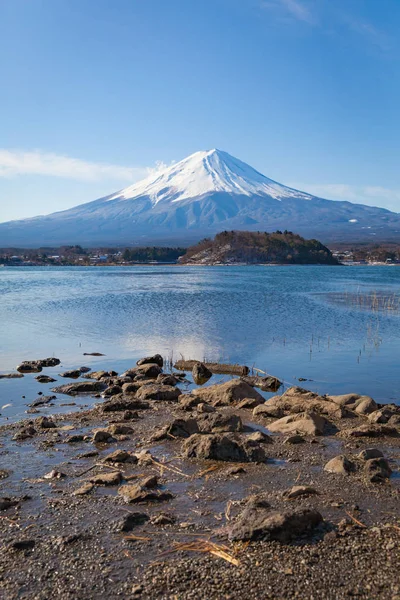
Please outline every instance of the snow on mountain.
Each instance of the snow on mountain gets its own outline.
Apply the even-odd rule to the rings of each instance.
[[[177,163],[151,174],[145,179],[114,194],[50,215],[0,224],[0,247],[32,247],[71,244],[80,244],[84,246],[147,245],[185,245],[224,230],[272,231],[278,229],[288,229],[309,237],[315,237],[324,242],[344,240],[380,240],[400,239],[400,215],[381,208],[322,199],[280,184],[266,177],[245,163],[223,151],[215,150],[197,152]]]
[[[209,151],[200,151],[193,154],[176,164],[162,170],[110,197],[109,200],[120,199],[132,199],[136,197],[148,196],[154,205],[161,201],[178,202],[185,199],[198,197],[215,192],[223,192],[247,196],[264,195],[277,199],[292,197],[301,197],[305,199],[312,199],[311,195],[296,191],[282,185],[266,177],[245,163],[221,150],[214,149]]]

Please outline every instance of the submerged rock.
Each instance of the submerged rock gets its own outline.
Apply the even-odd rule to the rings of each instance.
[[[59,393],[70,395],[90,394],[90,393],[103,391],[107,386],[99,381],[86,381],[82,382],[71,383],[55,387],[52,391]]]
[[[39,361],[24,361],[24,362],[17,366],[16,368],[18,372],[23,373],[29,373],[40,372],[42,371],[42,367]]]
[[[282,382],[278,379],[276,377],[268,375],[263,377],[259,376],[247,376],[240,378],[245,382],[254,387],[258,387],[263,391],[271,392],[275,392],[279,389],[282,384]]]
[[[0,374],[0,379],[9,379],[20,378],[24,377],[24,374],[22,373],[8,373],[4,374]]]
[[[206,367],[204,363],[199,362],[194,365],[192,369],[192,375],[194,382],[198,385],[202,385],[208,381],[212,376],[212,372]]]
[[[57,398],[54,394],[49,396],[41,396],[27,406],[29,406],[35,409],[35,407],[50,403],[51,401],[56,399]]]
[[[57,381],[57,380],[49,376],[45,375],[39,375],[34,378],[40,383],[51,383]]]

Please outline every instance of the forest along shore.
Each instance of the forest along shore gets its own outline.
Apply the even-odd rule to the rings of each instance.
[[[249,597],[298,598],[395,598],[400,596],[399,558],[400,524],[399,504],[400,406],[379,404],[374,399],[354,393],[338,396],[322,396],[295,386],[280,393],[281,382],[271,375],[251,373],[246,366],[180,361],[167,373],[160,355],[143,358],[124,373],[76,369],[60,374],[66,384],[47,374],[45,369],[61,362],[56,358],[28,361],[4,377],[11,378],[34,372],[39,383],[54,383],[53,397],[40,395],[30,408],[28,419],[0,427],[0,521],[2,544],[0,575],[5,598],[46,598],[55,593],[61,598],[113,597],[170,598]],[[57,416],[40,415],[43,406],[51,406],[55,396],[70,399],[83,394],[99,398],[94,408]],[[227,382],[212,384],[216,372],[233,376]],[[185,394],[185,383],[189,373],[198,387]],[[266,401],[259,390],[273,391],[277,394]]]

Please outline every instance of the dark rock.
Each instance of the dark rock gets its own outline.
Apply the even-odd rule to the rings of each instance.
[[[24,374],[22,373],[9,373],[5,374],[0,374],[0,379],[9,379],[20,378],[24,377]]]
[[[29,373],[40,372],[42,371],[42,367],[39,362],[40,361],[24,361],[24,362],[17,366],[16,368],[18,372],[23,373]]]
[[[106,378],[110,377],[110,373],[103,370],[99,370],[99,371],[92,372],[85,375],[83,376],[87,379],[93,379],[99,381],[105,378]]]
[[[313,529],[323,521],[321,514],[317,511],[308,509],[281,513],[277,512],[272,512],[268,506],[262,506],[251,500],[229,532],[229,538],[234,541],[244,540],[275,540],[286,543]]]
[[[87,381],[81,382],[71,383],[55,387],[52,391],[59,393],[70,395],[90,394],[90,393],[102,391],[107,387],[104,383],[97,381]]]
[[[139,359],[136,364],[140,366],[147,364],[155,364],[162,368],[164,363],[163,364],[163,359],[161,355],[159,354],[155,354],[155,355]]]
[[[57,398],[55,395],[51,395],[49,396],[42,396],[38,398],[34,401],[27,406],[29,406],[33,408],[46,404],[50,403],[51,401],[56,399]]]
[[[6,469],[0,469],[0,480],[3,479],[8,478],[10,475],[11,473],[12,472]]]
[[[133,433],[134,429],[129,425],[121,423],[116,423],[111,425],[106,429],[113,435],[128,435]]]
[[[82,434],[74,434],[65,439],[65,442],[68,443],[76,443],[83,442],[85,438],[86,437]]]
[[[31,426],[23,427],[23,428],[13,435],[12,440],[17,441],[23,441],[23,440],[31,438],[36,434],[36,430]]]
[[[197,421],[194,419],[176,419],[171,423],[163,427],[155,432],[152,437],[152,441],[157,441],[163,439],[184,438],[188,438],[193,434],[199,432],[199,427]]]
[[[367,448],[369,449],[365,449],[359,453],[358,458],[362,459],[363,460],[368,460],[378,458],[383,458],[383,454],[380,450],[373,448]]]
[[[50,358],[41,359],[38,361],[41,366],[44,367],[53,367],[57,366],[61,363],[60,359],[54,357],[50,357]]]
[[[84,352],[83,355],[86,356],[98,356],[96,357],[102,356],[106,356],[103,354],[98,352],[94,352],[90,353]]]
[[[176,386],[180,381],[178,378],[171,374],[159,374],[157,377],[156,382],[159,383],[166,385],[172,386]]]
[[[51,383],[56,381],[56,379],[46,375],[40,375],[35,377],[35,379],[40,383]]]
[[[94,432],[93,438],[93,442],[96,443],[112,443],[117,441],[111,434],[108,430],[109,429],[99,429]]]
[[[14,498],[4,497],[0,497],[0,511],[6,510],[19,504],[19,500]]]
[[[243,424],[241,418],[237,415],[233,414],[229,415],[215,412],[209,414],[205,414],[198,418],[197,420],[200,431],[204,433],[214,433],[235,432],[239,432],[243,431]]]
[[[21,550],[28,550],[33,549],[36,543],[35,540],[29,539],[22,539],[20,540],[14,541],[11,545],[12,549],[20,551]]]
[[[154,379],[158,377],[158,375],[162,373],[162,368],[158,364],[152,363],[146,363],[135,368],[129,369],[125,374],[132,377],[139,375]]]
[[[132,531],[135,527],[140,526],[144,524],[149,521],[149,517],[146,513],[138,512],[133,512],[125,515],[121,518],[116,521],[113,525],[113,529],[118,532],[128,532]]]
[[[100,407],[103,412],[112,412],[116,411],[137,410],[146,409],[150,408],[150,404],[139,399],[126,396],[125,397],[123,394],[112,397],[112,399],[103,403]]]
[[[208,381],[212,376],[212,372],[206,367],[204,363],[199,362],[194,365],[192,369],[192,375],[194,382],[198,385],[202,385]]]
[[[263,391],[271,392],[275,392],[279,389],[282,384],[280,380],[275,377],[271,376],[267,376],[263,377],[259,376],[245,376],[240,378],[253,387],[257,387]]]
[[[44,416],[39,418],[36,422],[38,426],[44,429],[56,428],[57,426],[55,422],[51,419],[46,416]]]
[[[306,441],[304,437],[300,435],[296,434],[288,437],[282,442],[285,444],[294,444],[305,443]]]
[[[76,379],[80,377],[81,376],[81,372],[79,369],[76,369],[72,370],[68,370],[62,373],[58,373],[60,377]]]
[[[117,450],[104,457],[103,460],[104,462],[127,463],[127,462],[132,463],[137,463],[138,461],[136,456],[124,450]]]
[[[370,482],[376,483],[380,483],[387,479],[391,477],[392,471],[388,462],[386,459],[381,457],[382,458],[373,458],[366,461],[364,468],[364,473],[366,477]]]
[[[264,462],[266,459],[265,453],[261,446],[253,446],[242,440],[238,440],[223,434],[194,434],[184,442],[183,449],[184,456],[191,458],[205,459],[238,462]]]
[[[127,382],[122,385],[122,393],[125,394],[135,394],[140,387],[141,387],[139,383],[133,382]]]
[[[123,392],[123,388],[121,386],[117,385],[111,385],[105,389],[103,393],[102,392],[103,397],[109,397],[117,395],[122,393]],[[127,384],[130,385],[132,384]]]

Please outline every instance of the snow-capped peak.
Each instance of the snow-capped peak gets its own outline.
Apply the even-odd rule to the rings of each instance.
[[[278,199],[286,198],[300,195],[304,199],[311,199],[311,196],[281,185],[258,172],[247,164],[225,152],[217,149],[206,151],[199,151],[180,161],[151,174],[145,179],[130,186],[108,198],[108,200],[125,199],[132,199],[146,196],[150,198],[155,205],[161,202],[177,202],[184,199],[197,198],[209,193],[218,192],[249,196],[268,196]]]

